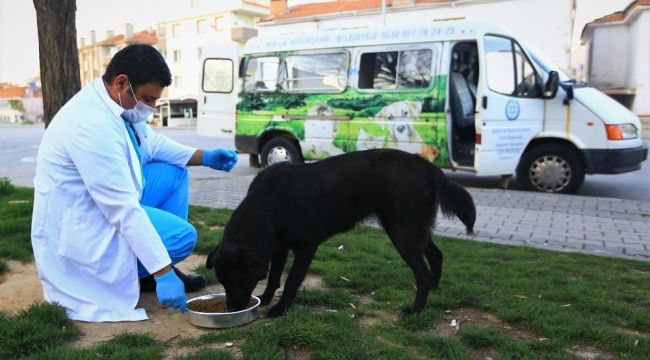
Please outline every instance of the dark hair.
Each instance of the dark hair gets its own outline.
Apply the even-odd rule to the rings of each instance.
[[[110,61],[102,78],[105,82],[110,83],[120,74],[126,74],[134,89],[139,85],[153,82],[167,88],[171,83],[171,73],[162,55],[153,46],[142,44],[132,44],[117,52]]]

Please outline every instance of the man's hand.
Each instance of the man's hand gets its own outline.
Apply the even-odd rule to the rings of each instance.
[[[237,163],[238,157],[234,151],[222,149],[217,149],[213,150],[203,150],[203,165],[217,170],[222,170],[227,172],[231,170],[235,165]]]
[[[182,281],[178,277],[174,271],[167,271],[166,273],[154,278],[157,284],[156,291],[158,299],[161,304],[178,310],[181,312],[185,312],[187,307],[187,303],[184,285]]]

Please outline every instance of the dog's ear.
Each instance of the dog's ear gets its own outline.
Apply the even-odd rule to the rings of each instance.
[[[206,268],[214,268],[218,254],[220,251],[220,245],[217,245],[208,255],[206,262]]]
[[[245,250],[241,248],[237,250],[236,255],[237,262],[241,264],[245,264],[246,267],[250,272],[258,281],[265,278],[268,272],[268,264],[266,264],[260,259],[256,256]]]

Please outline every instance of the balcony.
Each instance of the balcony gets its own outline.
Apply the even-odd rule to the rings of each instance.
[[[244,27],[234,27],[231,31],[231,37],[233,41],[240,42],[244,42],[244,43],[249,39],[253,37],[257,36],[257,30],[252,28]]]

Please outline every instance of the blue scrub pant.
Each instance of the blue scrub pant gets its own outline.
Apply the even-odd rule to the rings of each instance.
[[[143,175],[145,179],[145,186],[142,196],[141,203],[157,232],[160,236],[174,265],[189,256],[194,248],[197,240],[197,233],[194,227],[188,222],[189,198],[189,175],[186,169],[160,162],[154,162],[143,165]],[[140,279],[150,274],[138,260],[138,272]]]

